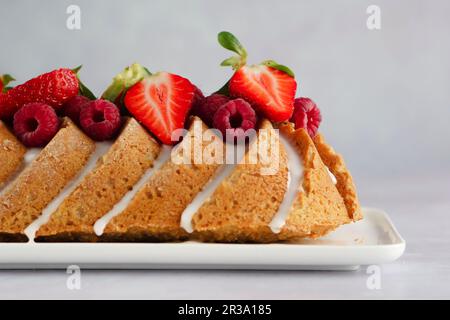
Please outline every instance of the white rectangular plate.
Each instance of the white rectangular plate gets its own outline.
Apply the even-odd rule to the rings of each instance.
[[[405,249],[405,243],[385,212],[376,209],[364,208],[364,219],[356,223],[343,226],[328,236],[315,240],[305,240],[294,243],[254,244],[232,244],[188,242],[176,243],[0,243],[0,269],[66,268],[70,265],[77,265],[82,268],[103,269],[227,269],[318,270],[355,270],[359,265],[378,264],[394,261],[402,255]]]

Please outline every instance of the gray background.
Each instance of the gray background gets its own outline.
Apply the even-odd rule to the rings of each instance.
[[[166,272],[92,273],[86,289],[75,295],[66,291],[64,273],[34,273],[20,272],[0,273],[0,297],[95,297],[252,298],[293,298],[308,297],[303,289],[309,290],[311,298],[368,297],[450,297],[449,290],[445,285],[450,279],[449,233],[450,225],[450,85],[450,18],[450,1],[375,0],[301,1],[297,0],[261,1],[114,1],[110,0],[34,1],[14,1],[0,0],[0,73],[12,73],[21,83],[34,75],[62,66],[73,67],[83,63],[82,80],[98,94],[106,87],[113,75],[132,62],[140,62],[153,71],[164,70],[186,76],[207,94],[217,89],[231,76],[231,71],[218,65],[229,53],[216,44],[217,31],[228,30],[236,34],[250,53],[249,61],[255,63],[271,57],[295,70],[299,85],[298,96],[310,96],[318,103],[324,118],[321,129],[333,146],[344,155],[357,183],[363,204],[385,208],[391,215],[408,242],[407,252],[399,262],[383,267],[390,280],[381,292],[370,292],[365,289],[365,273],[330,274],[327,281],[315,273]],[[69,4],[78,4],[82,11],[82,30],[72,32],[66,28],[66,9]],[[371,3],[381,6],[382,28],[378,32],[366,29],[366,9]],[[343,286],[349,287],[347,294],[339,291]],[[264,291],[270,285],[279,288]],[[186,286],[176,291],[180,282]],[[37,286],[36,291],[23,289]]]
[[[361,177],[409,175],[413,172],[438,172],[450,169],[450,148],[443,144],[449,142],[450,95],[449,84],[450,80],[449,1],[361,1],[355,0],[325,1],[272,1],[193,1],[117,1],[105,0],[83,1],[8,1],[2,0],[0,13],[1,29],[0,71],[14,74],[20,82],[40,73],[62,66],[73,67],[83,63],[82,79],[98,94],[107,86],[112,76],[128,64],[137,61],[154,71],[167,70],[187,77],[207,93],[217,90],[229,78],[231,70],[219,66],[220,61],[231,54],[217,45],[216,34],[222,30],[230,30],[238,36],[250,53],[250,62],[256,63],[268,58],[272,58],[289,66],[295,71],[299,84],[298,95],[312,97],[323,111],[324,122],[321,129],[336,148],[343,153],[357,179]],[[382,11],[382,30],[372,32],[366,28],[366,8],[373,3],[379,4]],[[66,9],[69,4],[79,4],[82,12],[82,30],[72,32],[66,28]]]

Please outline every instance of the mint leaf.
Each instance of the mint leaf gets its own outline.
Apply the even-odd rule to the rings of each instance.
[[[238,54],[238,56],[234,56],[227,59],[222,62],[220,66],[232,66],[233,69],[236,70],[246,64],[247,54],[246,50],[235,36],[229,32],[223,31],[218,34],[218,41],[221,46],[225,48]]]
[[[218,40],[221,45],[225,48],[231,51],[236,52],[239,56],[243,57],[247,57],[247,53],[245,49],[237,38],[231,33],[226,31],[223,31],[218,34]]]
[[[295,76],[292,70],[286,66],[279,64],[273,60],[265,60],[267,61],[263,61],[261,64],[278,70],[283,72],[287,74],[293,78],[295,78]]]
[[[2,93],[3,92],[5,92],[11,89],[11,87],[6,86],[11,82],[16,80],[16,79],[12,77],[12,76],[8,74],[3,74],[5,75],[0,75],[0,82],[2,83],[3,87]]]
[[[234,56],[224,60],[220,65],[223,66],[232,66],[232,67],[240,63],[241,61],[240,57],[236,56]]]
[[[125,68],[122,72],[118,74],[114,77],[112,82],[102,95],[102,98],[110,101],[114,103],[124,92],[147,76],[151,74],[149,70],[139,64],[135,63],[130,66]]]

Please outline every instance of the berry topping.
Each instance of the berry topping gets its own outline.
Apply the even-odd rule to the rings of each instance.
[[[296,98],[294,104],[294,112],[291,120],[295,125],[295,129],[302,128],[307,129],[309,136],[314,137],[317,133],[318,129],[322,119],[320,110],[314,102],[310,99],[305,97]]]
[[[236,99],[228,102],[219,108],[214,115],[213,120],[213,124],[215,128],[222,132],[224,138],[229,137],[239,138],[244,135],[247,130],[255,128],[257,119],[255,112],[248,102],[242,99]]]
[[[183,128],[188,113],[192,106],[195,92],[195,88],[189,80],[177,75],[164,72],[160,72],[155,74],[147,76],[128,90],[124,98],[125,105],[131,114],[147,128],[163,143],[169,145],[177,143],[171,139],[172,133],[177,129]]]
[[[102,95],[101,98],[112,102],[121,107],[123,98],[127,90],[147,76],[151,73],[144,67],[137,63],[135,63],[125,68],[122,72],[121,72],[114,77],[111,83]]]
[[[98,99],[87,103],[82,109],[80,113],[80,124],[83,130],[88,136],[97,141],[107,140],[115,136],[121,124],[121,119],[119,110],[117,106],[111,102],[102,99]]]
[[[194,109],[194,111],[203,100],[205,98],[203,93],[198,87],[194,85],[195,90],[194,93],[194,98],[192,104],[192,109]]]
[[[194,114],[200,117],[208,126],[212,125],[214,115],[219,108],[230,100],[230,98],[224,95],[220,94],[213,94],[201,100],[199,104],[195,105],[193,110]]]
[[[86,97],[79,95],[73,97],[64,104],[63,109],[63,113],[64,115],[69,117],[74,123],[78,124],[80,123],[79,118],[80,120],[80,113],[82,109],[87,103],[91,101],[91,100]]]
[[[228,32],[221,32],[218,36],[219,43],[226,49],[236,52],[238,55],[227,59],[222,62],[221,66],[230,66],[236,71],[228,83],[228,91],[231,96],[242,98],[249,102],[260,113],[270,120],[275,121],[283,121],[287,120],[291,117],[293,110],[293,105],[297,84],[295,80],[293,72],[287,67],[279,64],[272,60],[267,60],[258,65],[250,66],[246,66],[247,52],[235,36]]]
[[[56,134],[59,128],[59,120],[54,109],[48,105],[41,103],[30,103],[23,106],[20,110],[15,113],[13,122],[14,132],[26,147],[41,147],[46,145]]]
[[[0,95],[0,119],[6,119],[12,117],[15,112],[20,109],[23,105],[34,102],[40,102],[49,105],[57,110],[67,101],[74,96],[78,94],[79,90],[79,82],[76,73],[69,69],[60,69],[47,73],[43,74],[9,90],[4,94]]]

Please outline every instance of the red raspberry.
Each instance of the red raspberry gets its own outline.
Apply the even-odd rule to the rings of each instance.
[[[85,133],[93,139],[99,141],[107,140],[112,138],[118,130],[121,124],[120,112],[117,106],[111,102],[101,99],[88,102],[83,108],[80,113],[80,124]]]
[[[193,111],[195,115],[199,116],[208,126],[212,126],[213,120],[214,115],[218,109],[226,103],[230,101],[230,98],[224,95],[218,94],[213,94],[201,100],[195,107]]]
[[[49,105],[42,103],[30,103],[25,105],[15,113],[14,118],[13,125],[15,133],[26,147],[44,147],[55,135],[59,128],[59,120],[54,109]]]
[[[63,115],[68,116],[74,123],[79,124],[80,122],[80,113],[82,109],[87,103],[91,101],[91,100],[86,97],[79,95],[77,95],[67,101],[63,107]]]
[[[295,129],[302,128],[307,129],[309,136],[313,137],[316,135],[322,119],[320,110],[314,102],[310,99],[305,97],[296,98],[294,102],[294,111],[291,120],[295,125]]]
[[[242,99],[236,99],[228,102],[219,108],[214,115],[213,120],[214,129],[215,128],[221,131],[224,137],[231,137],[237,138],[244,135],[247,130],[255,128],[257,119],[256,114],[254,110],[249,103]]]
[[[194,85],[195,90],[194,92],[194,96],[192,105],[192,109],[194,110],[199,107],[200,104],[205,98],[202,91],[196,86]]]

